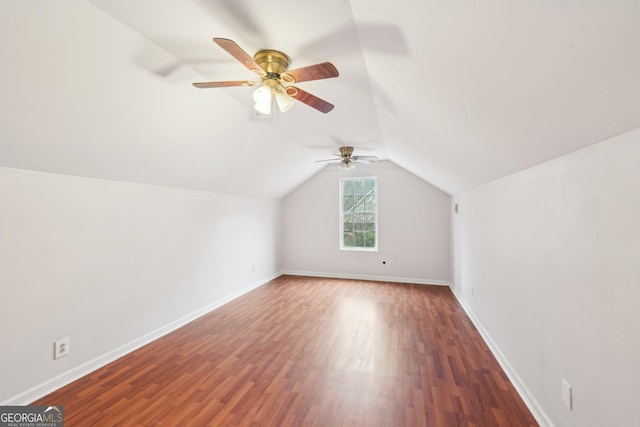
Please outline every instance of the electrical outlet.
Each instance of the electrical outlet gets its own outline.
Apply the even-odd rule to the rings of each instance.
[[[572,410],[572,387],[566,380],[562,379],[562,400],[565,405],[570,409],[568,410]]]
[[[389,267],[393,267],[394,265],[394,261],[395,260],[392,259],[388,260],[388,265]]]
[[[69,337],[66,337],[54,343],[54,359],[58,359],[62,357],[66,356],[70,354],[70,342]]]

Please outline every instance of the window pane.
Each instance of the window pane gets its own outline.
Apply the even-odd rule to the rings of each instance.
[[[351,214],[346,214],[344,215],[343,226],[343,231],[347,232],[350,231],[354,231],[353,215]]]
[[[365,247],[375,247],[375,232],[368,232],[366,233],[365,234]]]
[[[360,196],[361,197],[356,197],[355,201],[354,202],[354,211],[357,212],[365,212],[365,209],[364,198]]]
[[[373,191],[375,188],[375,179],[371,178],[367,178],[363,181],[365,181],[364,186],[365,184],[365,193],[368,194],[375,194],[375,192]]]
[[[366,224],[365,222],[365,231],[374,232],[375,232],[375,223],[371,222],[367,222]]]
[[[354,191],[356,196],[360,195],[364,195],[364,180],[361,178],[357,178],[359,179],[355,179],[354,186]]]
[[[342,181],[343,189],[343,195],[353,195],[353,190],[354,186],[353,184],[353,180],[348,179]]]
[[[356,232],[355,237],[355,247],[365,247],[365,234],[361,232]]]
[[[343,212],[350,212],[353,210],[354,198],[353,196],[346,196],[344,197],[343,198]]]
[[[343,235],[343,246],[346,247],[353,247],[354,245],[354,233],[352,232],[345,232]]]
[[[364,231],[365,224],[364,219],[364,215],[354,215],[355,229],[357,231]]]
[[[365,211],[368,212],[376,212],[376,197],[374,196],[365,196]]]

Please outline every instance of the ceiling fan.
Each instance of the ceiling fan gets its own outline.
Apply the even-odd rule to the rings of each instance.
[[[339,159],[329,159],[319,160],[315,162],[325,162],[329,161],[334,162],[338,162],[338,167],[343,170],[351,170],[355,168],[355,163],[369,163],[377,161],[379,159],[375,156],[354,156],[353,154],[354,148],[349,146],[340,147],[340,154],[333,154]]]
[[[290,61],[289,57],[280,51],[268,49],[258,51],[253,58],[232,40],[223,38],[216,38],[212,40],[221,47],[248,69],[261,77],[259,82],[245,80],[193,83],[196,88],[211,88],[241,86],[258,86],[254,93],[255,107],[258,114],[270,115],[274,102],[282,112],[287,112],[294,104],[294,99],[306,104],[326,114],[332,110],[335,106],[291,84],[295,83],[337,77],[339,73],[335,66],[329,62],[325,62],[318,64],[291,70],[288,69]]]

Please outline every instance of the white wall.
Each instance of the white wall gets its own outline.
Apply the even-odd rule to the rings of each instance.
[[[389,161],[382,161],[368,165],[360,164],[352,171],[342,171],[330,164],[283,199],[283,253],[284,271],[289,273],[404,281],[423,283],[446,284],[450,283],[450,196],[413,175]],[[346,176],[378,176],[379,217],[378,222],[379,252],[341,251],[339,247],[339,179]],[[386,267],[381,264],[383,259],[392,259],[395,265]]]
[[[280,260],[281,201],[50,174],[0,168],[0,334],[2,345],[0,356],[0,404],[24,404],[98,366],[265,282],[278,273]],[[70,336],[71,355],[53,361],[53,341]]]
[[[455,290],[497,350],[513,370],[525,392],[538,406],[550,425],[587,427],[640,425],[639,394],[640,372],[640,129],[457,195],[452,200],[459,205],[459,214],[453,215]],[[561,377],[573,385],[573,411],[569,411],[561,402]]]

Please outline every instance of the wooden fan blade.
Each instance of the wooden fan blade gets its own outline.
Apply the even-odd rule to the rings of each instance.
[[[313,108],[324,113],[327,113],[333,110],[334,107],[335,106],[305,91],[293,86],[287,86],[286,89],[286,93],[290,96],[308,105]]]
[[[339,76],[339,72],[333,64],[329,62],[322,63],[296,69],[286,71],[280,75],[282,80],[287,83],[292,83],[309,81],[330,78]]]
[[[193,86],[200,89],[207,88],[229,87],[240,86],[253,86],[256,82],[248,81],[221,81],[219,82],[203,82],[193,83]]]
[[[246,68],[262,77],[266,76],[266,72],[256,63],[254,59],[232,40],[223,38],[215,38],[212,40],[221,47],[237,60],[243,64]]]

